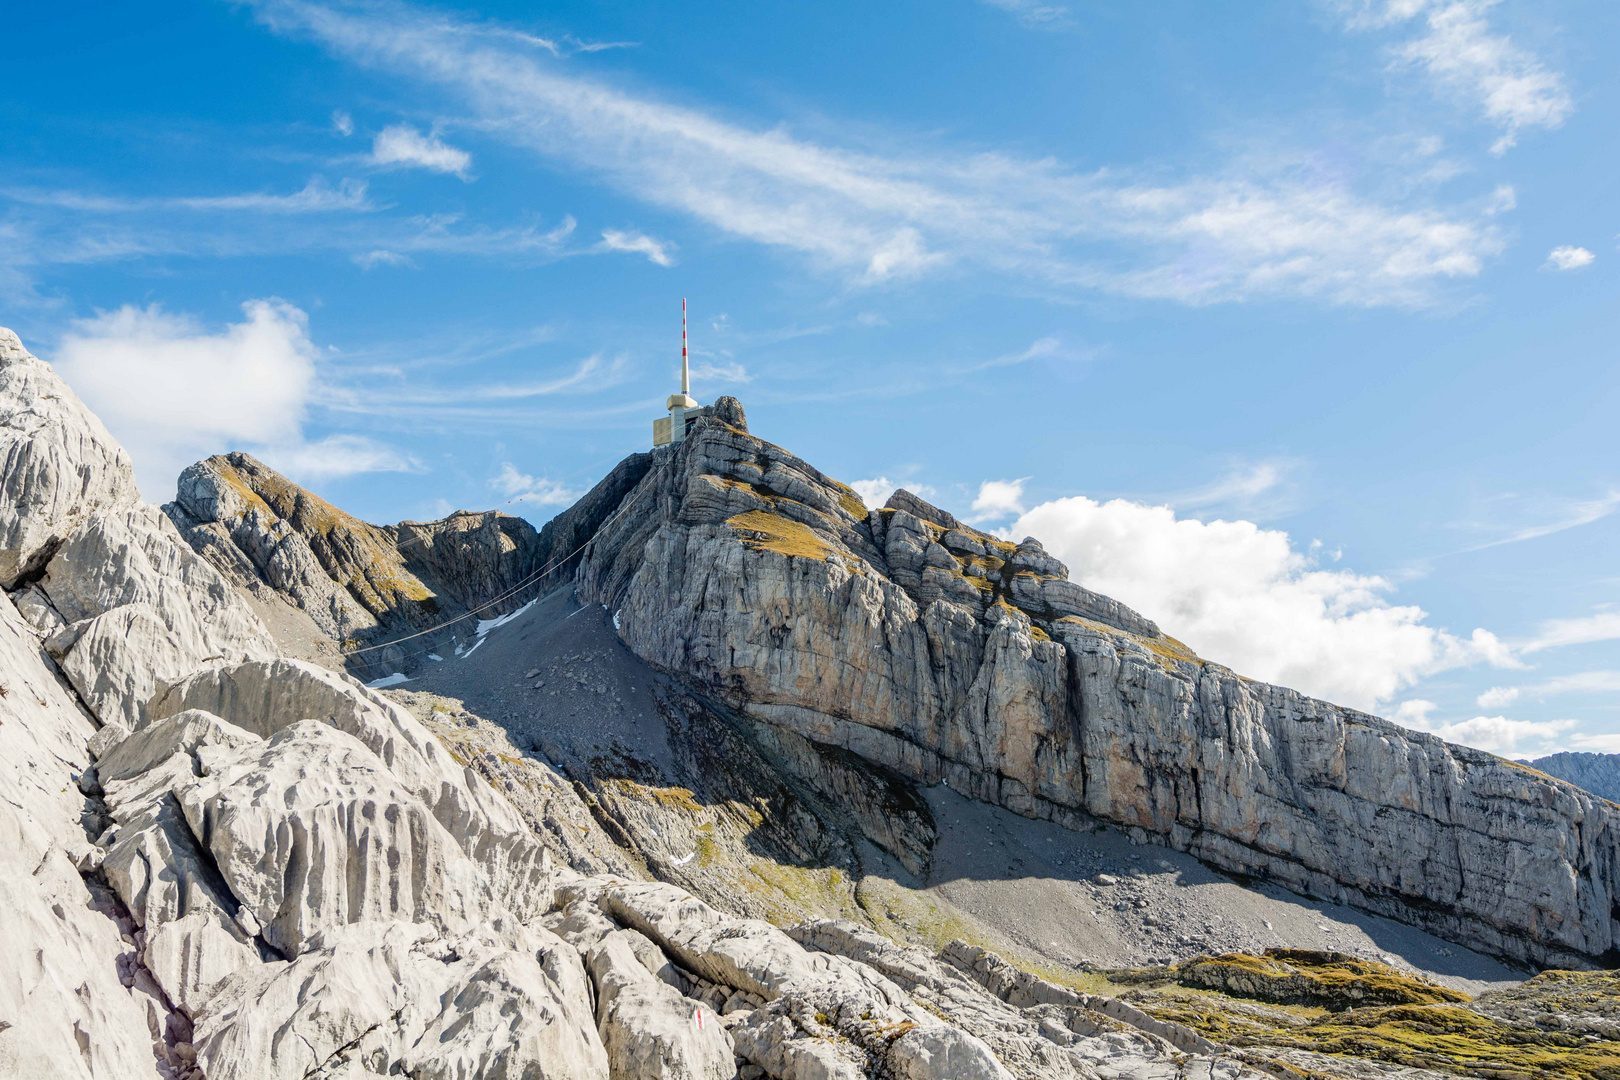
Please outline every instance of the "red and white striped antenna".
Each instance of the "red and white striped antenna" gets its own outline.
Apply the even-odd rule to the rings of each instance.
[[[688,355],[687,334],[687,300],[683,297],[682,304],[682,346],[681,391],[682,395],[689,395]]]

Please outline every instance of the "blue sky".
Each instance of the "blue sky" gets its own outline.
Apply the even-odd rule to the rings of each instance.
[[[0,320],[61,370],[133,452],[145,496],[168,499],[179,467],[224,448],[247,448],[345,508],[378,522],[500,505],[543,522],[648,437],[660,401],[674,389],[680,297],[691,300],[696,397],[741,396],[755,430],[880,500],[901,483],[990,529],[1041,536],[1085,582],[1135,605],[1213,660],[1503,753],[1620,748],[1620,616],[1616,236],[1620,229],[1620,8],[1586,0],[1314,0],[1136,5],[988,0],[879,3],[457,5],[172,2],[23,8],[8,17],[8,77],[0,88]]]

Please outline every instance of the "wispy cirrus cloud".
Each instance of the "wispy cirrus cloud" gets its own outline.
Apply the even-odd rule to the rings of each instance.
[[[1549,506],[1542,506],[1540,519],[1528,524],[1507,527],[1504,534],[1462,549],[1462,553],[1473,552],[1545,537],[1590,524],[1608,517],[1620,509],[1620,490],[1610,490],[1604,495],[1588,499],[1568,499],[1554,502]],[[1501,532],[1502,526],[1493,524],[1485,525],[1474,524],[1469,527]]]
[[[1501,0],[1330,0],[1343,14],[1350,29],[1385,29],[1421,23],[1419,32],[1391,48],[1397,64],[1423,69],[1440,88],[1473,104],[1503,133],[1491,150],[1499,155],[1514,145],[1520,132],[1527,128],[1558,128],[1575,109],[1562,73],[1549,69],[1539,58],[1490,25],[1489,13]]]
[[[1050,159],[1029,160],[998,152],[947,148],[906,156],[814,143],[776,127],[755,129],[690,108],[623,91],[558,61],[554,53],[498,27],[460,22],[404,4],[330,5],[300,0],[260,0],[257,17],[275,32],[313,38],[359,64],[444,88],[492,136],[576,167],[647,203],[683,213],[730,235],[797,252],[859,284],[878,284],[959,266],[985,269],[1068,294],[1094,291],[1195,303],[1286,297],[1353,305],[1427,305],[1445,281],[1475,277],[1504,243],[1485,202],[1450,209],[1381,201],[1281,156],[1260,168],[1251,160],[1212,174],[1165,182],[1115,170],[1081,171]]]
[[[1062,4],[1048,3],[1037,0],[980,0],[986,5],[1011,14],[1020,24],[1036,29],[1056,29],[1066,27],[1072,23],[1071,13],[1068,7]]]
[[[673,266],[673,259],[668,252],[666,244],[640,233],[610,229],[602,231],[602,239],[599,246],[601,250],[644,254],[654,264],[664,267]]]
[[[1520,652],[1528,654],[1560,647],[1620,639],[1620,611],[1602,611],[1589,616],[1549,620],[1540,625],[1534,637],[1519,648]]]
[[[335,188],[322,177],[316,175],[299,191],[290,193],[252,192],[204,196],[131,197],[89,193],[65,189],[14,187],[0,189],[0,196],[16,203],[75,211],[116,214],[141,213],[157,210],[236,211],[275,214],[301,214],[376,210],[367,197],[367,183],[345,178]]]

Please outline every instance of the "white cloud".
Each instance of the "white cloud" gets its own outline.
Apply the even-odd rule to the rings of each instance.
[[[434,134],[424,135],[409,125],[389,125],[374,137],[371,161],[380,166],[418,167],[437,172],[456,175],[466,181],[472,158],[469,153],[444,143]]]
[[[285,447],[269,447],[254,451],[267,464],[288,476],[309,481],[316,481],[369,473],[422,471],[420,464],[414,459],[387,445],[362,436],[338,433],[312,442],[301,442]]]
[[[883,506],[894,492],[902,487],[923,499],[931,499],[936,493],[934,488],[928,485],[909,482],[895,482],[884,475],[872,478],[854,481],[849,486],[857,493],[868,508],[878,508]]]
[[[88,194],[71,190],[28,188],[11,188],[0,190],[0,195],[19,203],[93,213],[149,212],[154,210],[243,211],[282,214],[326,213],[340,211],[369,211],[376,208],[368,200],[366,182],[344,178],[335,189],[321,176],[310,178],[302,190],[287,194],[255,192],[208,196],[181,196],[134,198]]]
[[[571,505],[584,493],[569,488],[559,482],[542,477],[536,477],[521,473],[511,462],[503,462],[499,474],[490,480],[490,486],[507,496],[509,502],[519,502],[539,507]]]
[[[1620,752],[1620,733],[1600,733],[1596,734],[1575,734],[1569,740],[1570,748],[1577,751],[1614,754]]]
[[[1423,305],[1446,280],[1475,277],[1504,244],[1485,202],[1461,210],[1382,202],[1301,165],[1299,156],[1237,162],[1225,172],[1170,181],[1134,177],[1126,170],[1080,171],[1055,161],[952,149],[896,157],[809,142],[779,127],[752,128],[613,88],[495,28],[465,24],[403,5],[340,9],[300,0],[260,0],[258,17],[279,32],[310,35],[356,61],[443,85],[492,135],[577,167],[648,203],[690,215],[732,235],[802,253],[829,270],[867,284],[960,264],[1037,282],[1064,293],[1099,291],[1196,303],[1299,296],[1348,305]]]
[[[1552,515],[1537,524],[1520,527],[1501,537],[1463,549],[1467,553],[1543,537],[1586,525],[1603,519],[1620,510],[1620,490],[1611,490],[1604,495],[1591,499],[1555,500],[1549,508],[1544,500],[1540,509]]]
[[[645,254],[650,261],[662,267],[670,267],[674,261],[667,252],[664,244],[643,234],[612,230],[604,230],[599,248],[602,250]]]
[[[1620,670],[1594,670],[1556,676],[1538,683],[1515,687],[1493,687],[1480,695],[1477,702],[1481,708],[1495,708],[1513,702],[1524,694],[1543,698],[1566,693],[1590,693],[1612,694],[1620,691]]]
[[[1055,28],[1067,25],[1070,21],[1070,11],[1065,5],[1044,3],[1039,0],[981,0],[987,5],[1010,13],[1023,25],[1038,28]]]
[[[715,382],[723,384],[744,384],[752,381],[753,377],[740,362],[730,361],[706,360],[692,367],[691,372],[692,379],[696,382]]]
[[[331,119],[333,128],[340,136],[347,137],[353,134],[354,128],[352,117],[348,112],[340,109],[333,111]]]
[[[131,454],[143,492],[158,502],[170,497],[177,472],[198,459],[233,449],[244,449],[284,463],[290,476],[326,477],[409,467],[408,460],[385,448],[353,436],[335,436],[313,446],[305,442],[303,427],[317,381],[316,350],[308,335],[307,317],[301,309],[274,298],[243,303],[244,319],[212,334],[190,315],[168,313],[156,304],[142,309],[130,305],[77,322],[61,343],[54,365]]]
[[[1178,519],[1170,507],[1072,497],[1041,504],[1021,516],[1003,535],[1037,537],[1070,567],[1073,578],[1138,610],[1201,654],[1251,677],[1278,683],[1352,707],[1371,711],[1420,679],[1441,670],[1480,662],[1519,667],[1507,646],[1483,628],[1464,638],[1429,625],[1421,608],[1389,604],[1390,583],[1381,577],[1319,567],[1311,556],[1297,551],[1287,533],[1242,521]]]
[[[1022,503],[1024,482],[1029,478],[1012,480],[992,480],[982,482],[971,508],[976,521],[988,521],[1025,513]]]
[[[1478,716],[1457,722],[1435,725],[1425,730],[1445,740],[1504,756],[1518,754],[1534,755],[1555,752],[1559,747],[1560,738],[1580,723],[1573,719],[1542,721],[1519,721],[1500,716]]]
[[[386,249],[379,249],[354,255],[352,260],[364,269],[369,270],[379,266],[406,267],[415,266],[408,256]]]
[[[1529,654],[1557,647],[1620,639],[1620,612],[1610,611],[1584,617],[1550,620],[1543,623],[1538,629],[1536,637],[1520,647],[1518,651]]]
[[[1523,755],[1551,753],[1560,749],[1560,737],[1579,724],[1578,720],[1568,719],[1536,722],[1512,720],[1504,716],[1479,716],[1459,721],[1440,723],[1432,721],[1431,714],[1438,708],[1434,702],[1413,698],[1402,703],[1388,718],[1408,728],[1433,734],[1447,741],[1502,755]],[[1575,742],[1590,737],[1576,735]],[[1481,707],[1486,707],[1482,694]]]
[[[1595,259],[1595,255],[1585,247],[1567,246],[1559,246],[1552,249],[1543,268],[1565,271],[1583,268],[1591,264]]]
[[[1441,87],[1481,108],[1486,118],[1504,132],[1491,151],[1498,154],[1513,146],[1520,130],[1531,127],[1556,128],[1575,110],[1561,74],[1547,69],[1539,59],[1519,46],[1507,35],[1493,32],[1486,15],[1500,0],[1337,0],[1352,29],[1399,26],[1421,16],[1425,27],[1417,36],[1395,47],[1394,54],[1403,63],[1423,68]]]

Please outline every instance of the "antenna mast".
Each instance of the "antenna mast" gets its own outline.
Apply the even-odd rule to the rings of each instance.
[[[689,395],[688,353],[687,338],[687,303],[684,297],[682,303],[682,346],[681,391],[682,395]]]

